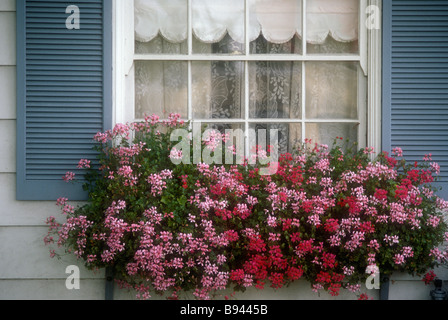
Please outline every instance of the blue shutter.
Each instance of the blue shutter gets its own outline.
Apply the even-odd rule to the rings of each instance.
[[[80,184],[68,184],[61,180],[67,171],[83,174],[75,168],[80,158],[91,158],[95,156],[92,150],[93,143],[92,138],[95,133],[108,129],[111,125],[112,41],[111,37],[112,21],[111,0],[75,0],[69,1],[47,0],[17,0],[17,7],[17,179],[17,200],[54,200],[64,195],[73,200],[82,200],[86,197]],[[71,5],[78,6],[80,11],[80,29],[67,29],[66,20],[71,15],[66,13],[66,8]]]
[[[423,155],[432,153],[433,159],[441,165],[441,179],[437,186],[444,187],[440,196],[448,197],[448,0],[388,0],[383,2],[384,12],[383,38],[383,132],[384,150],[389,151],[395,147],[402,147],[407,158],[411,161],[421,161]]]

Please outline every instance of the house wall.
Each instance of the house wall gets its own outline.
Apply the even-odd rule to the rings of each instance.
[[[16,25],[15,0],[0,0],[0,70],[0,188],[0,299],[4,300],[25,299],[29,300],[40,299],[84,299],[93,300],[105,298],[105,285],[104,272],[93,273],[83,268],[82,263],[77,261],[70,255],[59,260],[49,258],[48,248],[44,244],[43,239],[47,231],[45,222],[47,217],[52,216],[60,217],[60,213],[54,202],[32,202],[16,201],[16,58]],[[237,298],[244,299],[331,299],[325,292],[319,296],[311,291],[307,283],[298,282],[292,286],[276,291],[269,289],[262,291],[250,290]],[[390,287],[390,299],[429,299],[429,287],[425,287],[420,279],[399,275],[394,277]],[[80,266],[80,290],[67,290],[65,283],[67,278],[66,267],[72,265]],[[114,295],[115,299],[131,299],[134,295],[115,289]],[[354,295],[344,291],[338,299],[356,299]],[[367,291],[369,295],[376,299],[380,296],[378,291]]]

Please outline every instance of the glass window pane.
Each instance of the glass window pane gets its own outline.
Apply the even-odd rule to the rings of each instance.
[[[306,65],[306,115],[307,119],[358,119],[358,63],[354,62],[308,62]]]
[[[193,118],[198,119],[239,119],[243,116],[244,104],[244,63],[237,61],[203,61],[199,62],[192,62],[192,96]]]
[[[249,63],[250,107],[249,106],[250,118],[258,118],[301,119],[302,83],[302,62],[272,62],[260,61]]]
[[[305,134],[307,139],[311,139],[313,143],[324,144],[328,145],[330,148],[333,144],[334,140],[338,137],[348,140],[352,143],[358,142],[358,129],[359,125],[355,123],[308,123],[306,126],[306,132]]]
[[[179,113],[183,119],[188,118],[187,106],[188,96],[187,92],[188,66],[187,62],[155,61],[136,61],[135,66],[135,117],[140,120],[147,115],[156,114],[163,118],[167,118],[170,113]]]
[[[287,152],[292,153],[301,142],[302,140],[302,128],[301,124],[295,123],[290,124],[286,123],[251,123],[249,128],[255,132],[255,141],[250,140],[250,146],[259,145],[264,148],[270,145],[277,144],[278,148],[278,156]],[[271,130],[277,133],[278,141],[271,141],[271,137],[274,138],[276,134],[271,134]],[[250,138],[254,138],[253,136],[249,136]],[[261,136],[261,141],[259,139]]]
[[[354,54],[359,53],[358,36],[359,38],[359,0],[340,0],[336,1],[320,0],[307,0],[307,51],[311,54]]]

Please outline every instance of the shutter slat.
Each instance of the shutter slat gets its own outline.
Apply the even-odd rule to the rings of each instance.
[[[384,74],[383,113],[384,130],[383,134],[384,148],[387,152],[397,146],[403,148],[405,156],[411,161],[422,161],[423,155],[431,153],[434,161],[438,162],[441,166],[441,180],[438,185],[443,187],[442,197],[448,196],[448,0],[425,1],[419,0],[392,0],[384,2]]]

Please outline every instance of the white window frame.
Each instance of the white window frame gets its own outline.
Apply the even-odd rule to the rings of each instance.
[[[377,151],[381,150],[381,29],[368,30],[365,25],[367,17],[367,6],[376,6],[381,9],[382,0],[360,0],[360,34],[359,39],[360,53],[356,55],[328,55],[324,56],[307,54],[307,41],[302,41],[302,55],[281,55],[251,54],[249,49],[250,43],[246,41],[244,55],[221,55],[217,54],[203,55],[193,55],[192,15],[191,4],[192,0],[188,0],[189,9],[188,26],[188,53],[184,55],[161,55],[135,54],[134,19],[134,0],[113,0],[114,14],[113,24],[114,34],[114,91],[113,104],[114,124],[134,121],[135,92],[134,87],[134,61],[183,61],[188,62],[189,86],[192,82],[191,75],[191,66],[193,61],[241,61],[245,63],[245,90],[249,93],[249,85],[248,64],[252,61],[275,61],[300,62],[304,71],[308,61],[333,61],[358,62],[367,78],[367,85],[361,88],[367,92],[360,92],[358,96],[367,96],[366,110],[358,110],[359,118],[355,120],[340,120],[306,119],[305,110],[306,106],[304,93],[302,97],[302,119],[249,119],[249,95],[245,93],[245,113],[242,119],[192,119],[192,111],[191,90],[189,90],[188,107],[189,120],[207,123],[244,123],[246,131],[248,133],[249,123],[297,123],[302,125],[302,137],[305,138],[305,123],[362,123],[359,134],[361,147],[366,146],[373,147]],[[303,34],[306,34],[306,10],[307,0],[302,0],[303,6],[302,15],[303,27]],[[246,9],[246,40],[248,38],[249,13]],[[305,91],[305,72],[302,72],[302,87]]]

